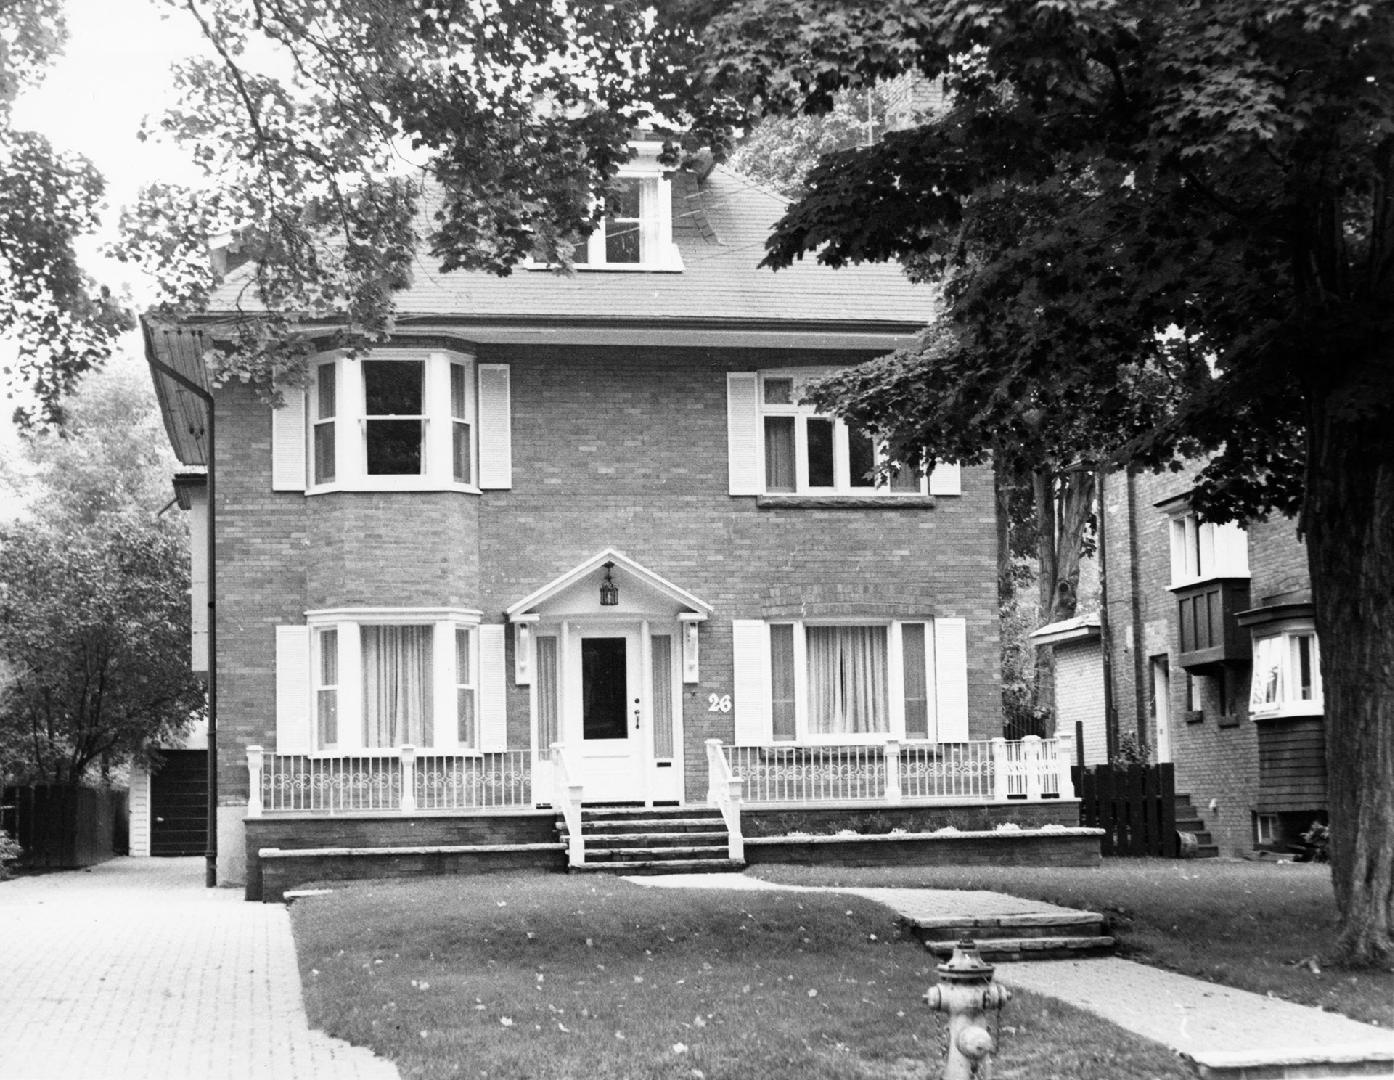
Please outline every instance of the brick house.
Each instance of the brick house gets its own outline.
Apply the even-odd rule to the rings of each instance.
[[[806,380],[906,345],[931,315],[932,296],[890,267],[754,269],[782,201],[729,171],[665,174],[646,145],[623,177],[625,198],[591,240],[574,276],[523,266],[507,278],[417,268],[390,343],[356,356],[327,351],[312,358],[306,387],[283,387],[284,405],[274,410],[239,383],[215,390],[218,877],[252,884],[272,850],[326,848],[363,855],[406,844],[444,858],[547,851],[581,861],[580,805],[718,809],[728,854],[741,855],[740,812],[793,806],[992,805],[1014,795],[1060,795],[1053,746],[1001,744],[991,469],[948,466],[878,482],[868,477],[878,450],[870,438],[798,404]],[[187,469],[175,485],[193,517],[196,589],[206,590],[207,452],[202,348],[217,332],[216,313],[182,328],[145,323],[148,354],[172,443]],[[1067,798],[1010,819],[1078,822]],[[205,618],[194,647],[207,669]]]
[[[1056,685],[1061,718],[1085,720],[1088,763],[1101,762],[1122,735],[1133,733],[1154,761],[1174,762],[1177,791],[1187,792],[1221,854],[1235,855],[1258,848],[1287,854],[1314,820],[1326,820],[1326,778],[1321,675],[1305,552],[1291,520],[1278,519],[1243,527],[1200,523],[1187,502],[1199,465],[1190,472],[1108,476],[1101,501],[1106,610],[1088,619],[1093,635],[1051,626],[1033,635],[1039,643],[1070,649]],[[1114,719],[1108,725],[1098,689],[1106,681]]]

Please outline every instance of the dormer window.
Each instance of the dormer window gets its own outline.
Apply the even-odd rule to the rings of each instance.
[[[623,173],[614,181],[602,221],[586,241],[576,247],[573,258],[577,270],[622,270],[677,271],[682,269],[681,259],[672,238],[671,183],[656,170]]]

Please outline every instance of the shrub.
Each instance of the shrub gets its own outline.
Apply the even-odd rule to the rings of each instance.
[[[0,880],[5,880],[13,875],[12,864],[18,861],[24,853],[20,843],[6,832],[0,830]]]

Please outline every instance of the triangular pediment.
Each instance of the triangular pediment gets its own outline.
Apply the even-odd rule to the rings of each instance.
[[[505,612],[510,620],[516,621],[528,616],[555,617],[618,615],[675,617],[683,614],[694,615],[704,620],[712,613],[712,606],[617,550],[607,549],[584,561],[508,607]],[[618,591],[618,604],[611,606],[600,606],[600,587],[605,578],[607,562],[613,564],[609,571]]]

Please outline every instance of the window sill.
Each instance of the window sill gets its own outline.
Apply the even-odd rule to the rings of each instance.
[[[1256,723],[1268,720],[1302,717],[1322,717],[1324,713],[1324,704],[1319,702],[1303,702],[1291,704],[1258,711],[1251,709],[1251,717]]]
[[[1199,577],[1183,579],[1178,581],[1174,580],[1169,584],[1168,589],[1174,592],[1202,585],[1225,581],[1246,582],[1251,581],[1251,575],[1246,573],[1242,574],[1230,573],[1217,573]]]
[[[572,271],[577,274],[604,273],[658,273],[679,274],[683,272],[685,266],[679,261],[675,263],[659,263],[573,264]],[[535,272],[558,272],[560,268],[553,264],[530,262],[523,265],[525,270]]]
[[[756,496],[757,507],[761,509],[815,508],[838,509],[925,509],[935,507],[937,497],[925,495],[855,495],[833,494],[823,495],[801,494],[765,494]]]
[[[423,479],[411,483],[386,485],[363,483],[328,484],[307,488],[305,495],[312,496],[340,493],[405,493],[444,492],[449,491],[463,494],[480,495],[482,490],[475,486],[455,483],[441,483]]]

